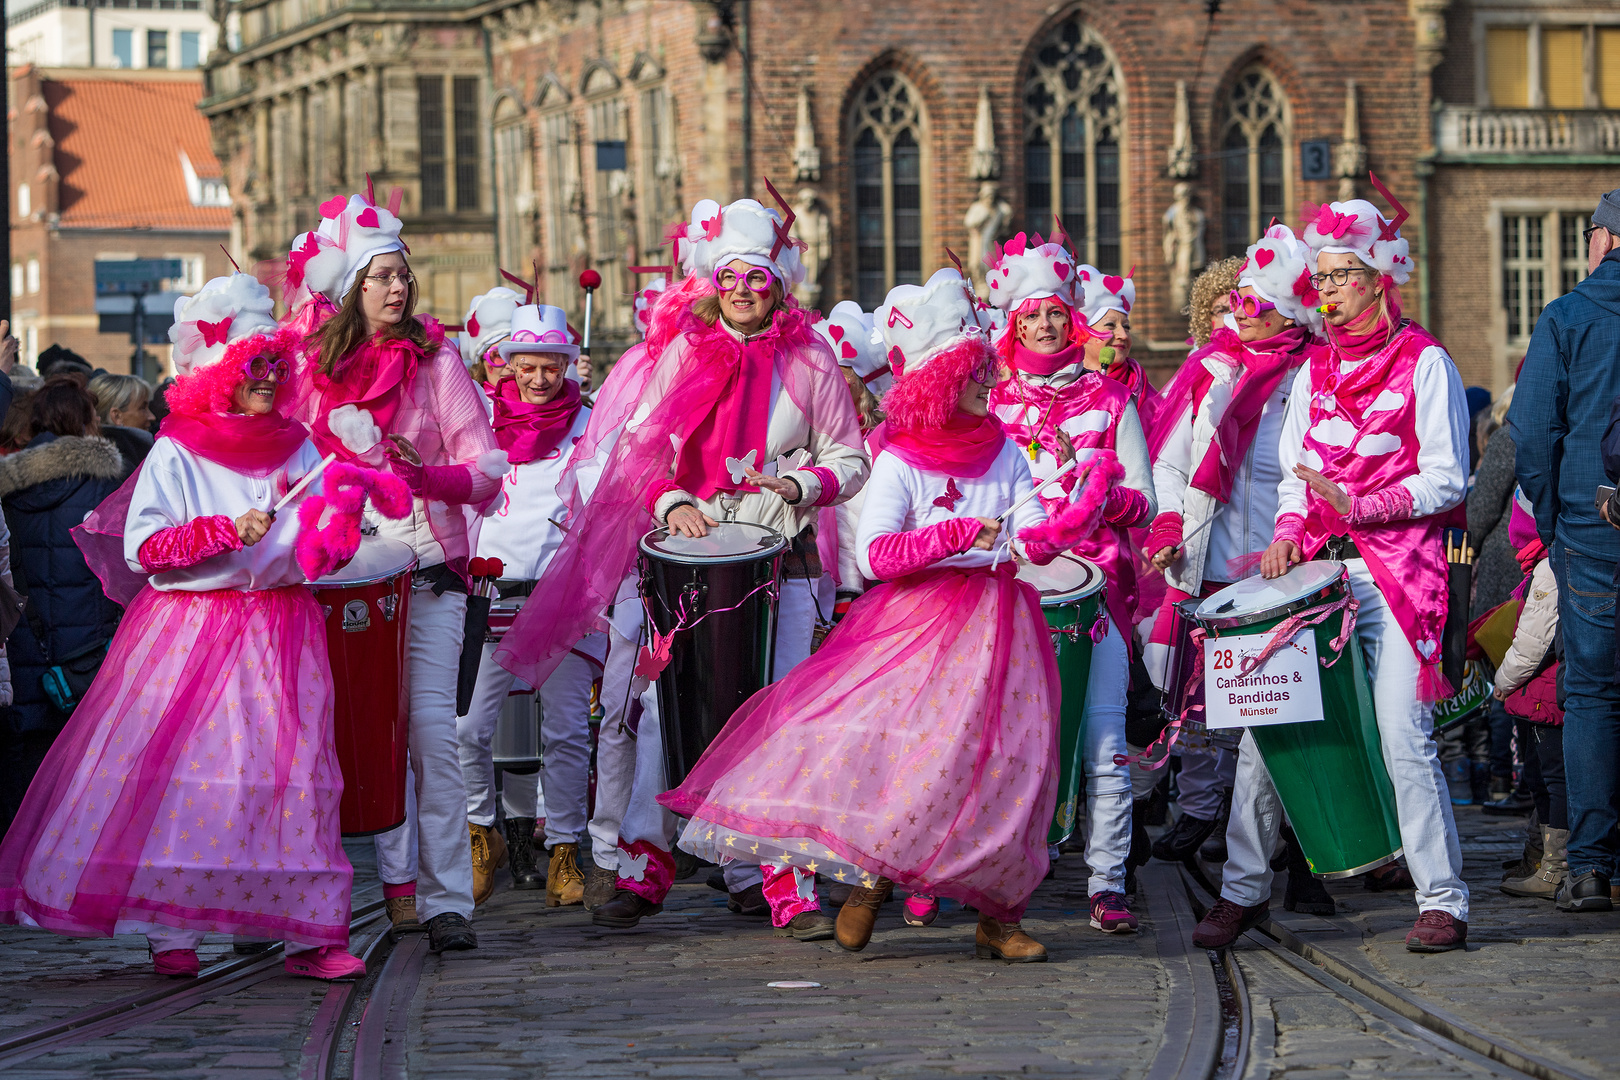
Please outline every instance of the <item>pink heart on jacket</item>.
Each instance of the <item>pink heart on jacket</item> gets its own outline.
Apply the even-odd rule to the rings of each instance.
[[[1070,269],[1069,264],[1061,260],[1054,260],[1053,269],[1060,281],[1065,281],[1068,277]]]
[[[834,342],[842,342],[845,332],[842,326],[835,324],[829,324],[829,335]]]
[[[846,359],[854,359],[858,354],[857,350],[850,342],[844,341],[841,346],[841,358]]]

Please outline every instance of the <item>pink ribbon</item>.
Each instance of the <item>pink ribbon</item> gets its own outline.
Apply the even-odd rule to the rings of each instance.
[[[729,607],[711,610],[688,622],[691,613],[687,610],[685,594],[677,601],[675,624],[667,635],[657,631],[650,604],[642,597],[652,641],[651,645],[641,647],[633,674],[651,681],[658,678],[671,659],[671,652],[674,636],[680,631],[694,628],[708,617],[738,609],[763,589],[775,589],[777,580],[773,577],[760,583],[736,604]]]

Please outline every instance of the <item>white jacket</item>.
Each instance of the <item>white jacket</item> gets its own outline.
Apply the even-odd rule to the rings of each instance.
[[[1528,683],[1539,667],[1554,639],[1559,625],[1558,602],[1558,588],[1549,559],[1543,558],[1534,569],[1529,587],[1520,612],[1512,641],[1496,673],[1495,687],[1504,697]]]

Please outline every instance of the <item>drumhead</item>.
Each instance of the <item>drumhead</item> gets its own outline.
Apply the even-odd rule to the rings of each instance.
[[[410,546],[398,540],[375,536],[362,536],[359,550],[346,566],[311,583],[314,588],[345,588],[386,580],[412,568],[416,562],[416,555]]]
[[[1018,578],[1034,586],[1041,593],[1041,606],[1046,607],[1065,606],[1097,593],[1104,587],[1105,577],[1100,567],[1088,560],[1069,553],[1063,553],[1044,567],[1027,562],[1018,571]]]
[[[742,522],[727,522],[711,527],[703,538],[690,538],[671,534],[663,528],[650,531],[638,543],[643,554],[660,561],[685,565],[716,565],[754,561],[775,556],[789,547],[787,539],[775,531],[757,524]]]
[[[1268,580],[1256,575],[1233,584],[1204,599],[1197,607],[1195,617],[1202,624],[1224,628],[1241,626],[1263,621],[1288,613],[1292,609],[1309,605],[1321,591],[1339,580],[1344,572],[1344,562],[1330,560],[1317,560],[1300,564],[1281,577]]]

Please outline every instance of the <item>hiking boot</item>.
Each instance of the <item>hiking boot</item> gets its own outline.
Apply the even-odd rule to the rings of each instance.
[[[583,895],[583,905],[586,910],[593,913],[613,898],[617,890],[617,870],[604,869],[593,861],[587,875]]]
[[[477,940],[473,928],[466,918],[455,912],[446,912],[430,918],[426,925],[431,953],[477,949]]]
[[[424,929],[417,916],[415,895],[403,896],[385,899],[385,908],[391,924],[389,932],[392,939],[396,941],[403,935],[413,933],[422,933]]]
[[[795,916],[784,926],[775,928],[774,935],[780,938],[792,938],[799,941],[808,942],[830,939],[835,935],[835,920],[819,911],[805,911]]]
[[[570,906],[584,903],[585,880],[577,865],[577,845],[573,843],[558,843],[552,848],[546,880],[546,907]]]
[[[468,821],[473,877],[472,897],[475,906],[481,905],[488,900],[494,890],[494,873],[506,864],[508,857],[507,846],[504,838],[490,827]]]
[[[532,842],[535,835],[536,819],[507,817],[504,826],[508,849],[513,888],[520,890],[537,890],[545,887],[546,879],[537,866]]]
[[[1579,874],[1567,874],[1556,896],[1556,905],[1559,910],[1567,912],[1606,912],[1614,908],[1609,877],[1595,871],[1589,871]]]
[[[1568,830],[1557,830],[1543,825],[1543,857],[1535,871],[1521,878],[1505,880],[1500,885],[1500,890],[1509,895],[1554,900],[1567,874],[1567,852]]]
[[[1091,896],[1090,926],[1106,933],[1126,933],[1135,932],[1138,927],[1138,920],[1130,911],[1122,894],[1110,891],[1104,891]]]
[[[892,890],[892,883],[887,879],[880,877],[875,879],[873,886],[861,886],[853,888],[848,898],[840,909],[836,920],[835,935],[838,944],[846,950],[857,952],[866,947],[873,932],[878,912]]]
[[[1466,947],[1467,924],[1448,913],[1435,908],[1421,912],[1405,943],[1408,951],[1427,953],[1449,951]]]
[[[1288,859],[1288,872],[1284,903],[1285,910],[1299,913],[1323,916],[1330,916],[1336,913],[1336,904],[1323,885],[1311,872],[1309,864],[1295,834],[1290,830],[1284,834]]]
[[[1179,862],[1191,857],[1214,831],[1216,823],[1215,819],[1201,819],[1188,814],[1182,814],[1171,829],[1153,844],[1151,851],[1153,858],[1174,862]]]
[[[1216,824],[1208,839],[1199,848],[1198,857],[1207,863],[1218,866],[1224,864],[1228,857],[1227,842],[1227,832],[1230,820],[1232,794],[1231,790],[1224,790],[1220,810],[1216,819]]]
[[[1415,889],[1415,884],[1408,870],[1398,863],[1390,863],[1364,874],[1364,886],[1367,890],[1376,892],[1393,891],[1409,891]]]
[[[727,907],[730,912],[752,917],[761,917],[770,915],[769,902],[764,898],[762,884],[757,883],[737,892],[728,893]]]
[[[1041,944],[1022,930],[1019,922],[1005,922],[981,913],[976,931],[975,956],[984,959],[998,959],[1012,963],[1043,962],[1047,961],[1047,952]]]
[[[1246,907],[1221,897],[1195,928],[1192,936],[1193,944],[1199,948],[1212,949],[1225,948],[1247,931],[1265,922],[1269,916],[1269,901],[1263,900],[1257,905]]]

